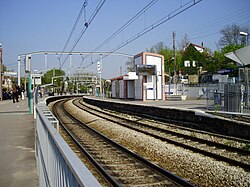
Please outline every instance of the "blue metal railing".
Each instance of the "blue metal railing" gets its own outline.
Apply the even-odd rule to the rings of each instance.
[[[101,186],[92,174],[80,160],[64,140],[59,133],[58,122],[57,120],[49,110],[47,106],[43,103],[39,103],[35,98],[36,122],[35,126],[36,154],[37,166],[38,170],[39,180],[39,186],[44,187],[62,187],[97,186]]]

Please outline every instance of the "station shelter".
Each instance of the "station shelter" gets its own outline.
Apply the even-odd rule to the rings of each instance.
[[[164,56],[158,54],[146,52],[141,53],[134,56],[134,66],[135,72],[129,72],[125,75],[121,76],[111,79],[112,85],[112,98],[128,99],[132,99],[145,101],[150,100],[165,100],[165,91],[164,68]]]

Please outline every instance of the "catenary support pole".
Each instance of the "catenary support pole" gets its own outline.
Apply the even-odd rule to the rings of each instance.
[[[21,73],[21,67],[20,69],[21,63],[21,56],[18,56],[18,84],[20,87],[21,83],[20,79],[21,75],[20,76]]]
[[[32,84],[32,79],[30,71],[28,74],[28,90],[27,88],[28,94],[28,98],[29,112],[31,114],[33,114],[33,99]]]

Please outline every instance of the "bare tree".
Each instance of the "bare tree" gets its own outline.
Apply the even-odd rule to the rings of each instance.
[[[127,62],[126,63],[128,73],[129,72],[134,72],[135,70],[135,68],[133,58],[128,58]]]
[[[166,44],[165,46],[164,42],[159,42],[153,47],[155,48],[155,52],[158,53],[159,53],[166,48]]]
[[[185,34],[184,37],[178,45],[180,50],[182,51],[187,47],[190,42],[190,40],[187,34]]]
[[[159,54],[161,51],[166,49],[167,48],[165,44],[163,44],[165,43],[161,41],[161,42],[156,43],[154,46],[149,49],[145,50],[148,52],[157,53]]]
[[[242,27],[238,25],[234,24],[230,25],[228,25],[224,27],[224,28],[220,30],[220,32],[222,35],[222,36],[219,41],[218,44],[219,47],[222,47],[233,44],[234,45],[238,45],[245,44],[246,42],[246,37],[242,37],[240,34],[240,32],[247,32],[248,34],[249,29],[246,27]]]

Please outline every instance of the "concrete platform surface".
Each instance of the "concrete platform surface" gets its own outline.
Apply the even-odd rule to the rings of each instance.
[[[138,104],[148,106],[156,106],[166,108],[186,109],[197,110],[207,110],[208,103],[207,103],[208,101],[203,99],[197,100],[184,100],[180,101],[162,100],[149,100],[145,101],[135,100],[123,99],[109,98],[103,97],[105,98],[100,97],[88,96],[84,96],[86,97],[93,98],[99,100],[109,100],[113,102],[123,103]]]
[[[18,187],[22,186],[29,187],[35,187],[39,185],[38,180],[36,164],[35,155],[35,141],[34,122],[33,115],[29,114],[28,104],[27,100],[22,100],[17,103],[13,103],[12,100],[5,100],[0,102],[0,186],[7,187]]]

